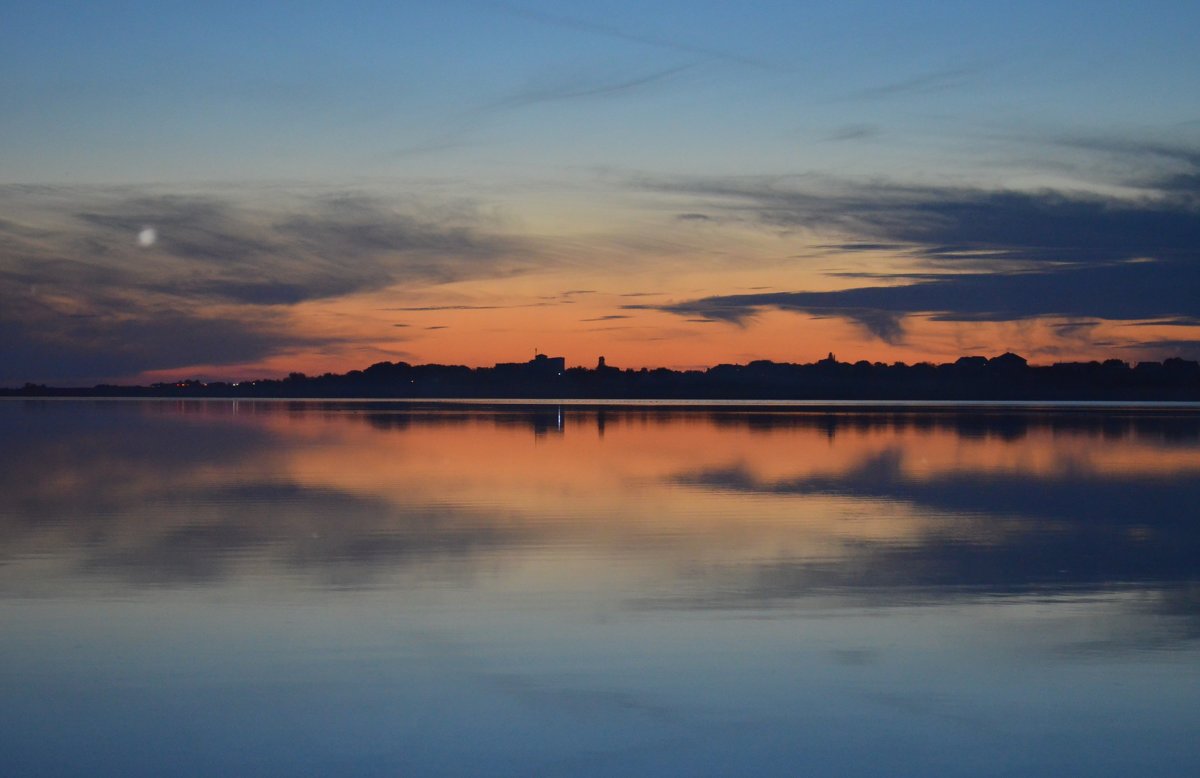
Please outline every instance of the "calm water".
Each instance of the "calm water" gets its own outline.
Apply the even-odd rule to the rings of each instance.
[[[1200,413],[1185,410],[772,409],[329,403],[0,401],[0,770],[1,774],[724,775],[1196,775],[1200,769]]]

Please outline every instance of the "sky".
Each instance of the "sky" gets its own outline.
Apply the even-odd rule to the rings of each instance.
[[[1092,359],[1200,358],[1200,7],[1196,2],[597,2],[128,2],[0,2],[0,361],[0,384],[250,378],[357,369],[383,360],[480,366],[550,353],[577,365],[697,367],[759,359],[808,363],[833,352],[844,361],[938,361],[1015,351],[1036,364]]]

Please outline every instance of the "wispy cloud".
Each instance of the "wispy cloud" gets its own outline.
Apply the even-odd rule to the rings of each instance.
[[[918,272],[866,273],[860,277],[908,282],[831,291],[801,291],[720,295],[667,303],[626,305],[744,325],[761,310],[772,308],[849,319],[880,339],[894,344],[904,339],[904,317],[918,314],[942,321],[1009,321],[1048,316],[1077,320],[1195,319],[1200,316],[1200,202],[1165,188],[1152,198],[1128,199],[1048,191],[1023,192],[942,187],[866,186],[837,181],[812,190],[782,188],[776,179],[743,179],[655,184],[657,188],[702,198],[709,209],[748,214],[773,227],[796,227],[850,238],[824,247],[855,252],[899,250],[927,266]]]
[[[460,305],[407,306],[382,308],[378,310],[401,312],[424,312],[458,310],[493,310],[510,307],[525,307],[523,306],[506,306],[484,305]]]
[[[803,186],[789,187],[788,181],[767,176],[715,179],[635,180],[637,186],[670,194],[690,196],[704,203],[708,210],[752,218],[771,227],[802,228],[847,238],[825,246],[856,251],[886,250],[906,246],[931,260],[1050,262],[1097,262],[1143,256],[1169,257],[1192,253],[1200,235],[1196,203],[1188,196],[1164,189],[1154,197],[1137,200],[1065,192],[974,189],[962,187],[908,186],[884,183],[862,184],[834,180],[800,181]]]
[[[1122,347],[1143,354],[1152,354],[1160,358],[1165,358],[1179,356],[1195,360],[1200,360],[1200,339],[1180,338],[1176,339],[1158,339],[1128,344]]]
[[[590,289],[574,289],[560,292],[556,294],[541,296],[541,300],[546,301],[538,305],[550,305],[555,303],[564,304],[573,304],[579,299],[586,296],[596,294],[598,290]]]
[[[862,140],[879,136],[883,132],[877,125],[867,124],[851,124],[841,126],[824,138],[824,140],[834,142],[840,142]]]
[[[580,75],[568,76],[555,76],[553,80],[530,85],[478,109],[477,116],[518,109],[539,104],[585,99],[607,98],[621,95],[665,81],[693,67],[689,63],[617,78],[597,78]]]
[[[103,272],[121,275],[123,287],[208,299],[257,304],[285,304],[337,296],[405,281],[448,281],[496,272],[514,246],[499,236],[483,234],[479,217],[458,205],[441,212],[423,206],[406,209],[366,195],[335,194],[308,198],[281,210],[261,211],[229,199],[213,196],[141,195],[133,197],[102,197],[67,214],[58,233],[42,242],[43,251]],[[136,246],[134,237],[149,226],[156,233],[153,246]]]
[[[1060,136],[1054,141],[1059,145],[1112,155],[1142,159],[1157,159],[1177,165],[1183,165],[1193,170],[1200,169],[1200,146],[1139,137],[1119,137],[1096,135],[1076,135]]]
[[[1133,326],[1172,326],[1195,327],[1200,327],[1200,318],[1192,317],[1170,317],[1172,318],[1154,319],[1150,319],[1134,323]]]
[[[613,314],[609,315],[605,315],[596,317],[581,319],[580,322],[594,322],[616,320],[632,318],[630,315],[622,314]]]
[[[1121,184],[1192,199],[1193,204],[1200,203],[1200,143],[1188,143],[1151,137],[1125,136],[1086,136],[1082,134],[1069,134],[1050,139],[1049,146],[1061,157],[1064,150],[1080,152],[1085,157],[1075,166],[1084,170],[1109,169],[1109,175]]]
[[[515,272],[529,255],[469,205],[383,198],[354,192],[290,193],[269,208],[223,195],[163,193],[145,188],[8,187],[0,187],[0,203],[11,216],[0,222],[0,380],[85,380],[195,364],[232,363],[258,359],[293,348],[338,340],[338,336],[299,335],[289,326],[287,310],[294,304],[409,284],[429,284]]]
[[[983,70],[983,66],[972,66],[948,68],[928,72],[859,90],[850,94],[848,98],[856,100],[873,100],[914,93],[927,93],[968,86]]]
[[[393,155],[406,156],[426,154],[455,149],[470,145],[469,138],[488,125],[506,116],[540,106],[553,104],[616,99],[664,84],[694,67],[693,62],[648,70],[597,73],[593,72],[547,73],[492,100],[469,108],[446,121],[442,128],[425,139],[396,150]]]
[[[575,16],[538,10],[511,3],[488,0],[477,0],[475,4],[515,17],[558,28],[638,44],[665,51],[680,53],[761,69],[776,70],[775,66],[763,60],[732,51],[696,44],[679,37],[662,35],[647,31],[632,30]]]
[[[316,338],[295,332],[283,316],[269,311],[242,314],[236,319],[220,318],[197,309],[181,312],[132,303],[120,311],[83,318],[53,314],[27,301],[6,296],[6,310],[0,317],[0,383],[13,384],[28,380],[77,382],[132,375],[149,370],[162,370],[197,364],[239,363],[257,360],[291,349],[330,344],[339,340],[335,337]]]

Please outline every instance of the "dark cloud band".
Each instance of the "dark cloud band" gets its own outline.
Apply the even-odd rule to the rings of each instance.
[[[904,337],[903,318],[918,313],[943,321],[1009,321],[1047,316],[1081,319],[1193,321],[1200,317],[1200,202],[1167,189],[1151,199],[1127,200],[1044,191],[1020,192],[832,184],[826,192],[782,190],[773,182],[734,181],[676,184],[675,191],[706,198],[711,206],[755,214],[763,223],[842,234],[849,239],[824,248],[855,252],[899,249],[924,268],[919,272],[867,273],[859,277],[909,282],[902,285],[870,285],[835,291],[798,291],[713,296],[658,305],[630,305],[626,308],[653,308],[681,315],[742,324],[762,309],[792,310],[816,316],[838,316],[854,321],[885,342],[897,342]]]
[[[298,336],[286,326],[287,306],[406,284],[429,284],[513,272],[532,251],[518,251],[517,240],[500,235],[473,206],[342,192],[275,192],[269,209],[246,197],[208,193],[183,195],[136,188],[12,187],[0,187],[0,205],[20,216],[0,221],[0,363],[0,381],[82,381],[197,364],[223,364],[259,359],[300,346],[315,346],[336,340]],[[220,318],[220,311],[237,311],[236,318]]]

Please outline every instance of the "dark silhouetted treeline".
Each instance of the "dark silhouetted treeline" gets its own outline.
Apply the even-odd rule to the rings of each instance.
[[[527,363],[499,364],[490,368],[381,362],[362,370],[316,376],[293,373],[283,379],[232,383],[191,380],[142,386],[99,385],[91,388],[59,388],[28,384],[21,388],[0,390],[0,394],[11,396],[324,398],[354,397],[391,398],[751,399],[874,400],[1113,400],[1200,401],[1200,363],[1176,358],[1132,365],[1119,360],[1034,366],[1013,353],[990,358],[971,356],[947,364],[840,362],[832,356],[811,364],[779,363],[763,360],[743,365],[722,364],[704,370],[622,369],[605,365],[602,359],[596,368],[565,368],[563,359],[540,356]]]

